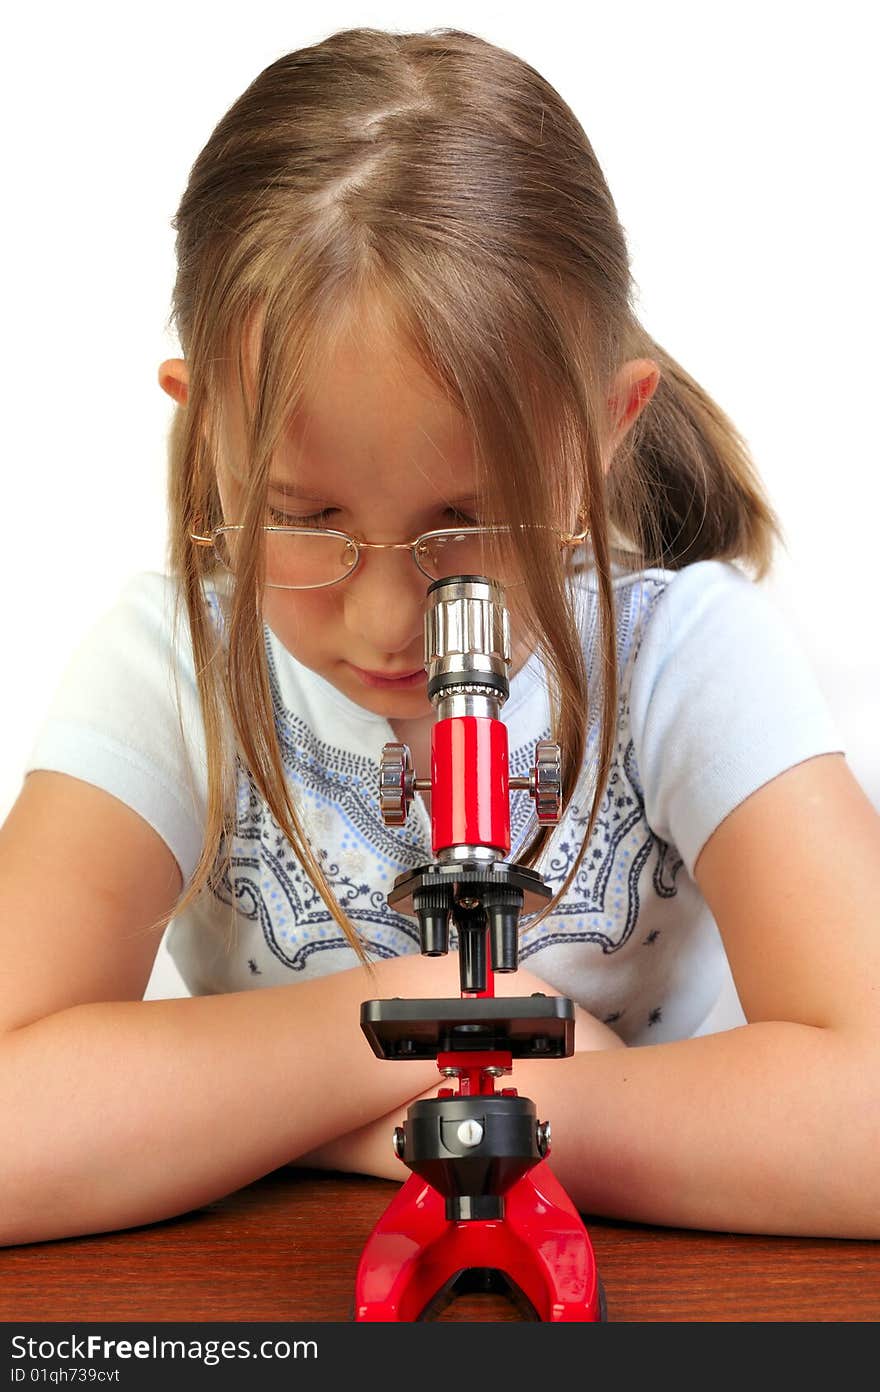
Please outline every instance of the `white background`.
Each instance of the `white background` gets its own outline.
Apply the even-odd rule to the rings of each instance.
[[[543,74],[575,110],[599,158],[628,236],[642,322],[713,396],[743,432],[787,532],[789,548],[769,586],[800,636],[845,736],[850,765],[880,808],[878,608],[875,557],[879,494],[875,408],[877,373],[876,59],[873,6],[863,3],[739,3],[516,4],[328,3],[315,27],[293,3],[247,3],[157,3],[140,10],[94,3],[35,5],[6,20],[2,105],[5,166],[2,498],[3,678],[0,688],[0,818],[17,796],[24,761],[62,667],[86,628],[136,569],[164,569],[166,435],[174,407],[157,385],[157,364],[180,349],[166,328],[174,270],[172,219],[193,161],[223,113],[262,69],[282,54],[355,24],[402,31],[458,26],[515,52]],[[150,991],[176,990],[162,953]]]

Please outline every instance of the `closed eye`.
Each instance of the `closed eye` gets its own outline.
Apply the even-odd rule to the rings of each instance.
[[[307,515],[295,515],[284,512],[268,504],[267,509],[270,520],[270,525],[295,527],[314,528],[326,527],[330,518],[337,509],[326,509]],[[477,520],[454,507],[449,507],[443,511],[451,520],[465,526],[477,526],[481,525]]]
[[[453,507],[446,508],[446,511],[454,520],[465,526],[477,526],[481,525],[478,520],[468,515]]]
[[[283,512],[269,504],[267,510],[270,520],[270,525],[297,527],[318,527],[325,526],[334,509],[327,509],[308,515],[293,515]]]

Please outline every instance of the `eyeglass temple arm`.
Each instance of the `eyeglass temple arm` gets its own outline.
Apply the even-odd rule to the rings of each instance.
[[[589,526],[587,526],[579,533],[571,535],[564,535],[561,539],[561,545],[568,545],[585,540],[590,531]]]

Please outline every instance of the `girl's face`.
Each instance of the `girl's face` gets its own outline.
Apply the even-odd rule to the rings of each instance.
[[[488,520],[473,513],[476,470],[466,423],[412,359],[404,358],[388,333],[373,327],[352,332],[343,340],[324,377],[312,389],[273,464],[268,502],[278,512],[317,527],[332,527],[371,542],[405,542],[429,530]],[[365,551],[354,574],[332,587],[300,591],[265,588],[263,617],[288,651],[359,705],[394,721],[434,718],[423,669],[423,627],[428,581],[407,551]],[[655,391],[660,375],[655,362],[642,358],[623,365],[610,404],[621,415],[616,433],[602,459],[606,470],[617,443]],[[188,368],[182,359],[172,359],[160,365],[159,383],[181,405],[188,400]],[[219,466],[218,483],[226,522],[241,521],[240,490],[232,470]],[[518,630],[514,590],[508,590],[512,641],[511,677],[521,668],[531,652]],[[371,686],[363,673],[420,674],[414,681]],[[230,423],[232,460],[243,457],[243,428],[234,415]],[[258,322],[246,339],[246,363],[252,370]]]
[[[472,447],[462,418],[412,361],[402,362],[387,342],[350,339],[344,340],[320,384],[312,388],[273,463],[268,499],[279,525],[287,521],[337,529],[371,542],[406,542],[429,530],[477,522],[475,494],[476,475]],[[433,716],[423,665],[423,629],[428,581],[405,550],[364,550],[357,571],[334,586],[309,590],[264,589],[263,619],[290,653],[360,706],[391,719],[407,720]],[[221,469],[217,477],[226,521],[241,521],[240,491],[232,474]],[[418,674],[414,680],[373,686],[361,673]],[[517,640],[514,623],[511,677],[528,657],[528,648]]]

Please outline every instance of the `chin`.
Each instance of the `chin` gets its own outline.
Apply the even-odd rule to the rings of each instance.
[[[357,704],[365,706],[389,719],[416,719],[433,715],[434,707],[428,698],[425,690],[406,693],[390,693],[360,688],[357,692],[351,693],[351,697]]]

